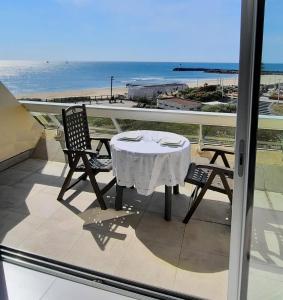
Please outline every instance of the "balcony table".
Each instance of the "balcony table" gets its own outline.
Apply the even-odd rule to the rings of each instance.
[[[146,196],[152,194],[157,186],[165,185],[165,219],[170,221],[171,217],[172,187],[174,187],[174,193],[178,193],[178,185],[183,184],[190,162],[190,143],[188,139],[180,135],[168,132],[141,130],[139,131],[124,132],[113,136],[110,142],[113,167],[113,174],[117,180],[117,184],[116,209],[122,209],[122,187],[135,187],[138,193]],[[181,145],[175,147],[162,145],[161,142],[165,140],[181,140]],[[121,138],[129,135],[133,136],[138,135],[142,137],[140,140],[132,141],[121,140]]]

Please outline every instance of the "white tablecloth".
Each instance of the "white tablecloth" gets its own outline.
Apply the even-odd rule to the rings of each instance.
[[[134,185],[139,194],[149,195],[160,185],[174,186],[178,184],[184,184],[184,180],[190,163],[190,141],[184,137],[173,133],[156,131],[139,131],[143,137],[141,141],[128,142],[130,141],[120,141],[119,138],[126,133],[117,134],[110,141],[113,165],[113,174],[116,176],[118,185],[129,187]],[[185,141],[182,146],[177,147],[161,146],[159,140],[163,138],[171,138],[169,137],[180,138]]]

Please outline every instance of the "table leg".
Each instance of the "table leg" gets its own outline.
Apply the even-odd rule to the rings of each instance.
[[[172,187],[170,186],[165,185],[165,210],[164,217],[166,221],[170,221],[171,219],[171,214],[172,198]]]
[[[116,210],[122,210],[122,205],[123,207],[122,203],[123,197],[123,186],[118,186],[120,185],[116,184],[116,192],[115,207]]]
[[[179,185],[177,185],[173,187],[173,192],[175,195],[179,194]]]

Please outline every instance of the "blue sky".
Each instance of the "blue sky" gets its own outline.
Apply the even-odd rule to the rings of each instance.
[[[131,61],[152,61],[237,62],[239,53],[240,11],[240,0],[96,0],[1,0],[0,20],[1,36],[0,59],[74,60]]]
[[[283,11],[283,0],[266,0],[265,11],[265,24],[264,28],[263,51],[263,62],[276,63],[283,63],[283,17],[282,19]]]

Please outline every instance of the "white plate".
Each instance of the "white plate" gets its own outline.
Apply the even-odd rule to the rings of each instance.
[[[181,146],[183,145],[185,141],[183,139],[171,137],[169,138],[165,138],[161,139],[160,144],[164,146],[173,146],[178,147],[176,146]]]
[[[138,141],[142,139],[142,135],[139,133],[127,133],[123,134],[123,135],[119,137],[119,140],[124,141]]]

